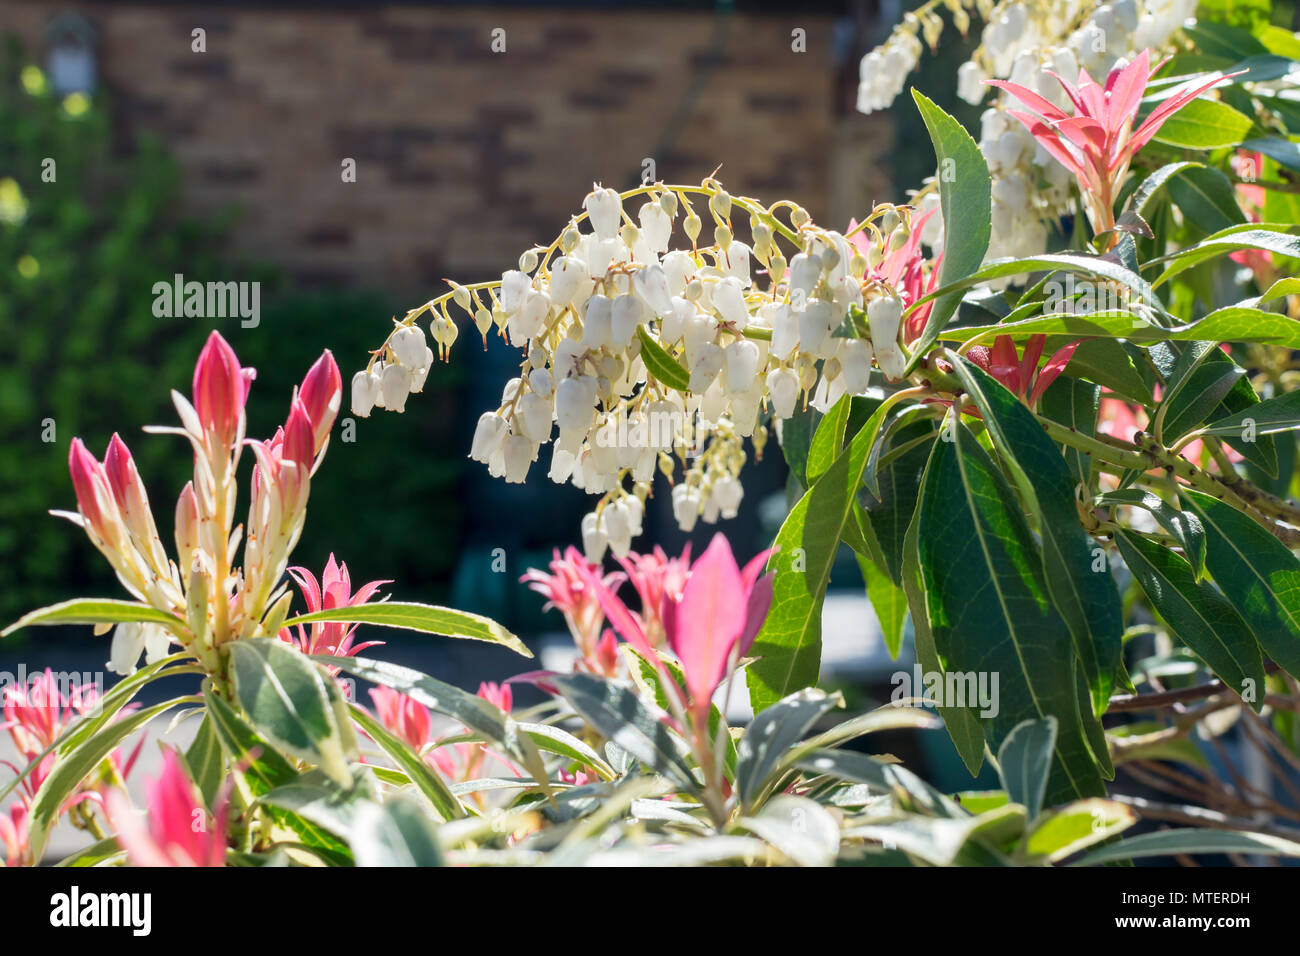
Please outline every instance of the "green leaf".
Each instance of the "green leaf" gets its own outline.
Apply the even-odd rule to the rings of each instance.
[[[983,416],[999,455],[1006,462],[1031,512],[1039,516],[1043,566],[1048,592],[1073,637],[1096,715],[1105,712],[1113,678],[1122,660],[1122,612],[1118,591],[1106,565],[1097,570],[1093,542],[1080,523],[1075,491],[1076,482],[1055,443],[1046,434],[1032,412],[993,377],[965,359],[948,352],[954,371]],[[1097,758],[1105,768],[1108,760],[1103,752]]]
[[[891,657],[897,659],[902,643],[904,626],[907,613],[907,598],[902,588],[876,567],[875,562],[858,554],[857,559],[862,572],[868,598],[881,629],[883,639]]]
[[[995,749],[1022,720],[1055,716],[1061,728],[1047,794],[1049,804],[1103,793],[1102,779],[1081,726],[1073,666],[1074,646],[1068,626],[1052,604],[1043,573],[1043,559],[1005,479],[966,426],[954,423],[955,440],[935,442],[918,512],[919,558],[935,645],[947,671],[970,675],[999,674],[999,708],[982,720],[986,737]],[[977,702],[966,707],[974,715],[981,707]]]
[[[57,863],[56,867],[76,868],[93,867],[108,864],[123,856],[124,852],[120,847],[115,836],[110,836],[75,852]]]
[[[1207,582],[1197,581],[1187,563],[1167,549],[1122,529],[1115,537],[1122,556],[1154,607],[1178,638],[1201,657],[1225,685],[1238,693],[1257,711],[1263,709],[1265,674],[1259,648],[1245,623],[1225,598]]]
[[[266,742],[232,709],[230,705],[207,685],[204,696],[208,717],[226,755],[229,766],[237,768],[236,781],[247,804],[264,794],[297,778],[297,772],[282,754]]]
[[[526,657],[533,656],[526,646],[512,633],[490,619],[479,615],[442,607],[406,602],[385,602],[335,608],[302,615],[285,620],[283,627],[319,622],[362,623],[394,628],[412,630],[456,638],[466,638],[504,645]]]
[[[1247,221],[1238,204],[1234,187],[1230,180],[1217,169],[1196,164],[1190,164],[1168,182],[1168,191],[1171,199],[1182,211],[1186,219],[1205,233],[1213,233]]]
[[[699,784],[690,768],[682,758],[680,744],[663,722],[650,712],[630,688],[593,676],[576,672],[571,674],[549,675],[546,679],[598,733],[630,753],[639,761],[690,792],[698,792]]]
[[[669,354],[648,332],[644,326],[639,326],[637,330],[641,343],[641,356],[650,374],[661,383],[673,389],[684,393],[689,391],[690,376],[688,371]]]
[[[926,417],[894,428],[883,438],[868,460],[866,475],[875,477],[875,488],[866,487],[859,493],[858,498],[885,561],[884,569],[897,584],[901,579],[904,537],[914,514],[919,494],[921,476],[929,457],[929,443],[938,435],[933,419]]]
[[[1163,271],[1152,283],[1152,288],[1158,288],[1186,270],[1216,258],[1241,250],[1263,250],[1282,256],[1293,257],[1300,256],[1300,238],[1279,230],[1297,227],[1287,224],[1253,224],[1247,227],[1230,227],[1160,260],[1168,263]]]
[[[1222,102],[1202,98],[1198,98],[1189,102],[1166,120],[1154,137],[1159,142],[1176,147],[1205,150],[1236,145],[1246,138],[1254,125],[1251,119]]]
[[[364,658],[349,658],[318,655],[313,660],[338,668],[361,678],[401,691],[435,712],[451,717],[501,747],[507,756],[523,764],[544,789],[548,787],[546,771],[536,747],[513,718],[485,699],[411,669],[387,662]]]
[[[1300,323],[1284,315],[1245,306],[1228,306],[1214,311],[1194,322],[1178,327],[1161,327],[1153,325],[1134,313],[1113,311],[1084,314],[1047,315],[1002,325],[947,329],[941,337],[945,340],[965,343],[1008,334],[1014,341],[1021,342],[1036,334],[1064,336],[1071,338],[1101,337],[1126,339],[1137,346],[1167,341],[1212,340],[1216,342],[1252,342],[1300,348]]]
[[[253,726],[273,744],[289,754],[317,765],[340,786],[351,786],[352,776],[347,762],[357,756],[356,741],[338,685],[322,668],[287,643],[276,638],[242,639],[230,645],[231,669],[235,698]]]
[[[1300,145],[1293,140],[1279,136],[1270,136],[1259,138],[1251,139],[1242,144],[1242,148],[1263,154],[1282,166],[1295,172],[1300,172]]]
[[[1265,653],[1294,676],[1300,674],[1300,563],[1288,548],[1253,519],[1211,496],[1188,489],[1181,489],[1184,500],[1200,519],[1207,532],[1207,566],[1216,583],[1249,626]]]
[[[6,637],[24,627],[41,625],[107,624],[129,622],[159,623],[174,633],[189,634],[185,622],[180,618],[142,603],[111,599],[78,598],[52,605],[30,612],[0,632],[0,638]]]
[[[1113,801],[1093,798],[1069,804],[1039,819],[1025,837],[1023,843],[1023,854],[1031,858],[1045,858],[1052,863],[1059,862],[1088,847],[1112,838],[1137,822],[1136,816],[1128,806]]]
[[[831,570],[854,505],[871,448],[892,403],[888,399],[880,405],[826,472],[806,491],[784,521],[775,541],[776,551],[768,565],[776,571],[771,608],[751,652],[759,659],[745,670],[753,712],[757,713],[796,690],[817,683],[821,652],[821,613]]]
[[[813,800],[799,796],[780,794],[764,805],[756,815],[742,818],[738,823],[773,846],[793,863],[802,866],[830,866],[834,864],[840,845],[840,830],[835,818],[829,811]]]
[[[847,781],[866,785],[881,793],[893,793],[906,808],[947,818],[960,819],[968,817],[964,810],[948,797],[901,766],[882,763],[868,755],[847,750],[827,749],[807,754],[797,759],[794,765],[809,774],[830,776]]]
[[[1116,506],[1139,507],[1149,512],[1166,531],[1178,542],[1184,553],[1184,560],[1189,563],[1197,580],[1203,575],[1205,568],[1205,531],[1198,518],[1190,512],[1179,510],[1168,504],[1153,492],[1141,489],[1131,488],[1105,493],[1095,499],[1096,505],[1112,507]]]
[[[1300,843],[1265,834],[1186,827],[1142,834],[1093,851],[1079,861],[1077,865],[1094,865],[1120,860],[1195,854],[1228,854],[1233,853],[1293,857],[1300,856]]]
[[[757,714],[737,744],[737,789],[746,812],[750,812],[763,795],[781,758],[796,745],[819,718],[844,702],[839,694],[829,695],[819,689],[807,688],[795,693]]]
[[[933,144],[939,168],[938,181],[942,214],[946,229],[945,250],[938,284],[947,287],[978,269],[987,251],[991,233],[991,180],[986,161],[978,146],[961,124],[914,88],[912,93]],[[961,295],[955,289],[938,297],[921,336],[912,349],[913,358],[908,370],[927,352],[960,303]]]
[[[1144,179],[1131,198],[1127,208],[1145,219],[1149,218],[1153,210],[1152,203],[1164,187],[1179,173],[1197,167],[1204,168],[1202,164],[1191,162],[1172,162],[1157,169]]]
[[[466,816],[466,811],[441,778],[410,746],[389,731],[364,709],[354,704],[350,707],[353,720],[394,762],[420,791],[444,821]]]
[[[1134,353],[1141,354],[1135,346],[1109,338],[1094,338],[1080,342],[1062,376],[1047,389],[1041,407],[1047,416],[1059,421],[1064,420],[1055,416],[1059,407],[1051,397],[1059,382],[1066,379],[1084,380],[1109,389],[1148,406],[1154,402],[1150,383],[1134,362]]]
[[[370,802],[360,803],[354,815],[350,845],[357,867],[434,867],[444,865],[435,832],[418,805],[399,797],[391,797],[381,805]]]
[[[820,413],[810,405],[801,409],[797,409],[792,417],[779,422],[780,427],[779,435],[782,452],[791,473],[798,483],[800,492],[807,487],[807,462],[811,446],[811,440],[820,417]]]
[[[848,421],[852,397],[846,394],[840,398],[822,418],[813,433],[807,457],[806,468],[806,484],[812,484],[827,470],[843,449],[845,431]]]
[[[1057,271],[1119,283],[1132,293],[1136,303],[1147,306],[1158,315],[1167,316],[1167,312],[1151,286],[1133,271],[1110,258],[1074,252],[1063,252],[1030,257],[998,259],[986,264],[973,273],[960,277],[919,299],[910,307],[909,311],[946,294],[996,279],[1047,271]],[[956,336],[970,337],[970,327],[947,330],[941,337],[945,339]],[[1022,326],[1024,322],[1014,322],[986,327],[975,327],[997,329],[1009,326]],[[1095,315],[1083,315],[1082,318],[1095,318]]]
[[[1036,819],[1041,811],[1057,739],[1057,723],[1055,717],[1049,716],[1042,719],[1025,721],[1013,728],[998,751],[999,775],[1009,800],[1025,806],[1030,820]]]
[[[925,674],[943,674],[944,667],[935,645],[929,617],[927,597],[918,556],[919,513],[909,525],[905,542],[902,586],[906,596],[912,621],[917,660]],[[955,748],[972,777],[977,776],[983,764],[985,744],[983,728],[979,717],[967,708],[950,706],[940,701],[936,706]]]
[[[1205,361],[1215,352],[1221,353],[1214,341],[1192,342],[1182,351],[1168,380],[1168,390],[1154,414],[1153,431],[1157,441],[1170,446],[1202,422],[1221,402],[1246,371],[1233,362]]]
[[[220,742],[209,715],[205,713],[193,740],[185,755],[185,760],[191,775],[209,810],[213,809],[216,796],[226,775],[225,764]]]
[[[1203,430],[1205,434],[1216,436],[1236,436],[1240,438],[1249,431],[1257,435],[1268,435],[1300,428],[1300,391],[1292,391],[1271,399],[1265,400],[1241,412],[1213,421]]]

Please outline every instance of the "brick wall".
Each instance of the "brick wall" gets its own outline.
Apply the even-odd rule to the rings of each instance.
[[[553,237],[595,179],[624,189],[638,181],[643,157],[653,157],[662,180],[696,182],[716,167],[732,192],[765,199],[795,197],[822,221],[832,198],[857,204],[886,195],[879,174],[863,163],[832,163],[831,149],[847,140],[834,117],[829,18],[821,14],[732,15],[717,46],[711,13],[620,8],[597,10],[344,5],[326,8],[110,3],[71,4],[9,0],[0,16],[0,30],[18,32],[30,54],[40,51],[43,26],[60,10],[77,10],[98,30],[99,73],[124,125],[161,136],[181,166],[186,209],[203,215],[236,205],[241,212],[232,240],[240,252],[275,262],[310,284],[381,284],[404,294],[427,295],[444,275],[475,279],[508,266],[526,245]],[[848,139],[860,153],[887,148],[882,129],[858,122]],[[791,29],[807,30],[807,53],[791,52]],[[341,182],[341,160],[356,159],[357,182]],[[206,30],[206,53],[191,52],[191,30]],[[491,30],[505,29],[506,52],[491,52]],[[837,204],[836,220],[853,213]]]

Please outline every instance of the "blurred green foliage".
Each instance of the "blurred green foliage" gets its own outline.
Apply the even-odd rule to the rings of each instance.
[[[235,218],[205,224],[178,218],[179,176],[161,145],[147,138],[127,139],[113,121],[110,103],[80,97],[58,100],[11,40],[0,53],[0,565],[6,569],[6,586],[0,590],[0,621],[7,622],[29,609],[84,594],[118,596],[121,587],[80,530],[49,515],[47,510],[76,508],[66,463],[70,440],[79,435],[98,456],[115,430],[128,442],[145,480],[164,542],[169,544],[175,497],[192,469],[190,451],[178,437],[142,435],[142,425],[176,423],[168,391],[189,392],[194,359],[212,327],[222,332],[245,363],[259,369],[249,403],[249,436],[269,437],[284,418],[292,389],[323,347],[333,349],[343,375],[346,418],[350,377],[385,333],[390,304],[377,293],[305,293],[286,288],[267,267],[236,264],[220,254],[220,240]],[[295,560],[319,572],[331,550],[350,565],[354,579],[395,578],[408,598],[444,596],[459,543],[461,513],[455,492],[464,456],[456,451],[454,371],[439,365],[430,375],[423,398],[403,417],[383,414],[355,423],[353,443],[336,427],[329,455],[312,488],[307,526]],[[262,281],[260,323],[244,329],[238,319],[155,318],[153,285],[178,273],[202,281]]]
[[[98,454],[115,428],[131,441],[139,425],[161,420],[169,408],[167,385],[182,382],[204,332],[191,321],[156,319],[152,313],[151,284],[176,271],[205,269],[213,237],[210,230],[174,219],[177,175],[158,144],[147,139],[116,149],[109,114],[102,104],[77,95],[61,101],[48,91],[41,71],[26,64],[11,40],[0,58],[0,562],[7,570],[6,586],[0,593],[0,618],[7,620],[27,608],[76,595],[86,583],[104,581],[101,563],[78,530],[47,515],[47,508],[71,508],[73,497],[65,463],[71,437],[82,434]],[[167,449],[132,440],[145,475],[178,479],[187,462]]]

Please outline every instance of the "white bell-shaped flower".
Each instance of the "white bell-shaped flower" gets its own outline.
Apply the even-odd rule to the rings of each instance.
[[[768,396],[772,404],[773,416],[778,419],[787,419],[793,416],[800,389],[798,376],[791,368],[781,367],[768,372],[767,381]]]
[[[351,410],[354,415],[364,418],[369,416],[380,394],[380,385],[379,376],[373,372],[367,372],[363,370],[358,372],[352,377],[351,388]]]
[[[587,349],[613,348],[611,326],[611,300],[603,295],[594,295],[588,300],[583,322],[582,346]]]
[[[724,357],[723,349],[714,342],[706,342],[699,348],[691,369],[689,387],[691,391],[701,393],[705,391],[718,375],[722,368]]]
[[[510,270],[503,273],[499,293],[499,297],[502,310],[508,314],[513,314],[522,306],[524,297],[531,285],[531,281],[526,274],[518,270]]]
[[[701,505],[701,499],[698,490],[683,483],[674,486],[671,494],[674,517],[680,529],[685,533],[690,533],[694,528],[700,515]]]
[[[411,372],[406,368],[397,364],[390,364],[385,366],[380,379],[381,392],[385,408],[398,413],[403,412],[407,398],[410,392]]]
[[[633,295],[625,294],[616,297],[611,303],[610,312],[610,339],[614,349],[625,350],[636,336],[636,329],[645,317],[644,306],[640,299]]]
[[[556,418],[562,430],[586,430],[590,425],[595,414],[596,384],[592,376],[579,376],[562,381],[556,389]]]
[[[906,362],[897,340],[903,309],[902,300],[895,296],[885,296],[875,300],[868,305],[867,311],[873,349],[877,361],[885,375],[892,379],[898,379],[902,377]]]
[[[868,391],[873,353],[871,343],[864,339],[846,339],[837,357],[841,365],[841,373],[844,379],[844,390],[851,395],[863,395]]]
[[[482,414],[477,423],[471,446],[470,458],[476,461],[486,463],[490,457],[504,442],[507,432],[507,424],[503,418],[494,412],[489,411]]]
[[[711,302],[714,309],[721,317],[724,322],[735,327],[739,331],[747,326],[749,317],[744,297],[742,282],[733,276],[729,276],[715,283],[712,289]]]
[[[523,483],[535,454],[536,445],[527,437],[521,434],[512,434],[506,438],[503,446],[505,471],[504,478],[507,483]]]
[[[621,200],[617,192],[609,188],[595,188],[584,200],[583,205],[596,235],[602,240],[617,239],[622,211]]]
[[[756,343],[742,339],[731,343],[725,348],[725,381],[724,386],[728,394],[732,394],[749,391],[754,384],[758,371],[760,351]]]
[[[563,256],[556,259],[551,267],[549,291],[552,306],[558,309],[562,309],[573,301],[575,294],[582,283],[589,281],[589,276],[586,264],[579,258],[572,256]]]
[[[633,278],[633,290],[656,315],[662,317],[669,315],[673,309],[673,299],[669,289],[668,279],[662,266],[658,263],[653,263],[638,271]]]

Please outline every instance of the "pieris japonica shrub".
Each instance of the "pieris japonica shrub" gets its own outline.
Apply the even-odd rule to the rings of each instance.
[[[120,681],[103,695],[36,684],[5,697],[5,721],[20,754],[0,831],[8,862],[35,862],[60,818],[91,834],[74,863],[183,864],[1052,864],[1204,852],[1300,855],[1293,833],[1272,823],[1295,809],[1218,782],[1196,747],[1239,725],[1274,764],[1297,761],[1291,724],[1300,670],[1300,508],[1290,501],[1300,404],[1292,387],[1300,332],[1293,264],[1300,257],[1295,37],[1189,20],[1181,5],[1002,4],[974,6],[988,24],[979,53],[957,76],[963,97],[993,97],[980,144],[921,93],[913,96],[934,142],[937,173],[906,202],[880,205],[838,230],[816,224],[798,203],[733,196],[712,176],[697,186],[652,183],[622,192],[597,185],[551,243],[526,250],[499,280],[460,284],[404,316],[351,379],[352,412],[401,411],[463,334],[503,338],[521,365],[477,423],[469,456],[499,479],[570,482],[593,499],[576,541],[523,579],[566,621],[578,653],[571,672],[530,670],[472,693],[390,662],[354,633],[364,623],[528,648],[492,620],[447,609],[381,599],[332,558],[320,577],[289,564],[341,399],[341,376],[327,352],[294,392],[285,426],[266,442],[245,438],[243,410],[253,376],[215,334],[198,360],[191,401],[173,392],[182,427],[160,430],[189,442],[196,473],[177,500],[174,551],[162,541],[125,443],[114,438],[102,462],[76,442],[70,456],[80,524],[133,599],[79,599],[34,612],[12,626],[86,622],[107,633]],[[819,689],[822,603],[841,549],[855,554],[886,643],[896,657],[909,633],[922,680],[909,699],[848,716],[841,695]],[[720,533],[675,556],[639,547],[647,499],[666,493],[683,531],[735,516],[744,492],[744,463],[775,435],[791,472],[792,506],[770,549],[738,558]],[[971,774],[992,763],[1000,790],[944,794],[870,745],[872,732],[944,727]],[[940,42],[940,8],[926,4],[863,63],[862,108],[888,107],[923,46]],[[141,818],[126,793],[139,730],[167,712],[199,721],[187,751],[166,750]],[[195,692],[142,709],[131,702],[149,682],[188,674]],[[1177,805],[1128,798],[1116,769],[1147,783],[1176,779]],[[236,527],[239,463],[252,451],[248,519]],[[1142,817],[1192,825],[1115,840]],[[728,723],[742,695],[755,715],[741,728]],[[542,691],[544,704],[516,707],[522,686]],[[963,32],[973,9],[944,5]]]

